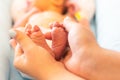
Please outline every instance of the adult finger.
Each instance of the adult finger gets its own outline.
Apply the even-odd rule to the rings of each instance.
[[[20,57],[23,53],[23,51],[18,43],[15,48],[15,58],[16,58]]]
[[[9,41],[13,49],[15,49],[15,48],[17,44],[15,40],[13,39],[12,39]]]
[[[14,59],[14,66],[17,67],[15,68],[19,70],[23,69],[24,65],[25,56],[24,53],[19,44],[18,43],[15,49],[15,53],[14,56],[15,54]]]
[[[78,27],[79,24],[77,23],[69,17],[66,17],[63,22],[63,24],[65,28],[68,32],[74,27]]]
[[[23,50],[24,51],[29,50],[33,47],[34,47],[35,44],[34,43],[29,37],[22,32],[16,29],[13,29],[9,30],[9,33],[10,37],[14,38],[20,45]]]
[[[72,29],[74,28],[83,27],[89,30],[92,30],[90,28],[89,21],[87,19],[83,18],[80,18],[82,19],[78,22],[80,23],[75,22],[74,20],[69,17],[66,17],[63,22],[63,24],[65,28],[68,32]]]

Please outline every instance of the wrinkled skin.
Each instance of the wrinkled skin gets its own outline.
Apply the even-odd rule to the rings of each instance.
[[[55,54],[57,60],[59,60],[61,57],[62,56],[64,55],[66,46],[67,44],[67,33],[64,29],[62,24],[56,23],[53,24],[51,35],[52,37],[52,49]]]
[[[52,53],[53,57],[54,55],[56,60],[60,60],[60,59],[64,54],[67,43],[67,34],[63,27],[61,26],[64,26],[58,23],[53,23],[55,24],[51,25],[52,29],[51,33],[48,33],[46,36],[52,39],[52,45],[50,50],[50,48],[47,44],[45,40],[45,36],[43,36],[42,32],[41,32],[39,27],[38,26],[34,26],[33,29],[31,25],[28,25],[25,30],[26,33],[32,40],[33,41],[38,45],[44,47],[51,53]]]

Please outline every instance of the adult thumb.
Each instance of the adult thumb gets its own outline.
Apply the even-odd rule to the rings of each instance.
[[[66,17],[63,22],[63,24],[66,30],[69,32],[71,31],[71,29],[78,27],[79,24],[69,17]]]
[[[66,17],[63,22],[63,24],[65,28],[69,33],[70,31],[70,30],[74,28],[78,28],[83,27],[89,30],[90,30],[90,25],[87,19],[83,18],[78,22],[75,21],[71,18],[70,17]]]
[[[19,30],[15,29],[11,29],[10,31],[9,29],[9,36],[15,39],[16,41],[16,43],[17,41],[23,50],[24,51],[28,50],[34,46],[35,44],[28,36]]]

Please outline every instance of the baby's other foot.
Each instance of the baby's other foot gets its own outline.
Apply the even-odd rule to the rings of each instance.
[[[52,50],[51,50],[46,42],[44,34],[41,32],[40,28],[36,25],[32,27],[31,25],[28,25],[25,30],[26,34],[32,39],[32,41],[36,43],[36,45],[40,46],[46,49],[51,53],[52,53],[53,56]]]

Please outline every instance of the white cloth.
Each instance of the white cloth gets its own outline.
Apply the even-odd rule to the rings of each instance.
[[[97,36],[99,44],[103,47],[109,49],[120,51],[120,8],[119,10],[120,6],[120,0],[96,0],[96,10],[97,8],[96,14],[96,18],[97,22],[96,20],[97,28]]]
[[[10,6],[12,1],[10,0],[0,0],[0,80],[23,80],[21,76],[18,72],[13,66],[13,55],[15,54],[13,54],[11,49],[9,45],[9,39],[10,39],[8,35],[8,31],[11,27],[12,26],[11,24],[12,22],[10,12]]]

